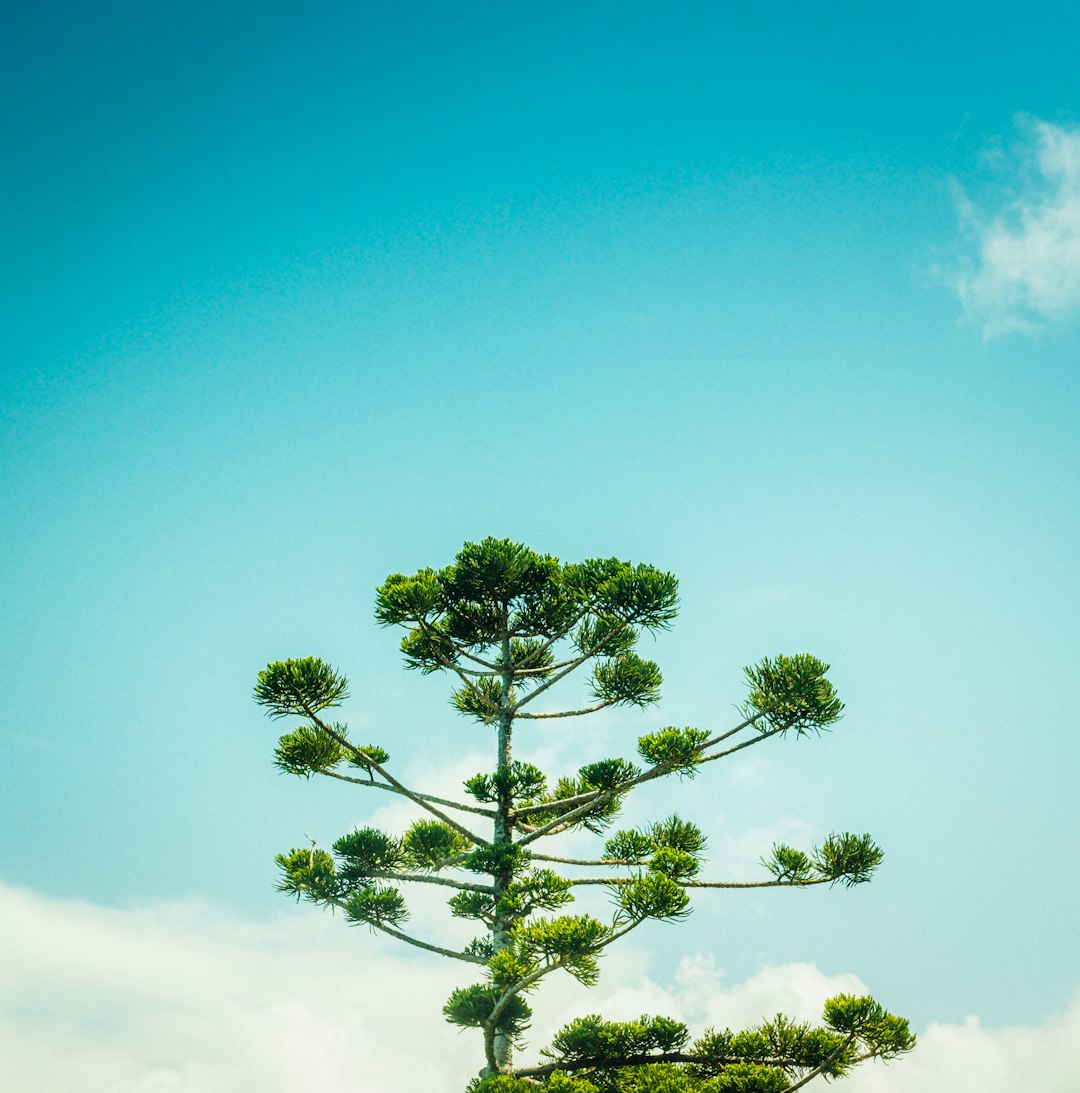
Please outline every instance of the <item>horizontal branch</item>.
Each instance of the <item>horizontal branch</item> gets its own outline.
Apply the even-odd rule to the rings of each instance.
[[[373,878],[384,879],[406,882],[425,883],[451,887],[464,891],[474,891],[494,895],[495,890],[493,886],[470,882],[461,881],[453,878],[441,877],[428,874],[417,874],[385,870],[373,872],[367,875]]]
[[[430,794],[415,792],[413,796],[423,801],[475,814],[494,819],[495,813],[491,810],[446,799]],[[393,785],[376,782],[370,779],[360,778],[342,774],[336,771],[325,769],[317,771],[319,774],[347,782],[392,792],[401,795],[409,796],[405,791]]]
[[[804,880],[775,880],[755,882],[733,882],[680,880],[672,878],[676,884],[683,888],[747,889],[777,887],[804,887],[831,882],[831,878],[815,878]],[[564,878],[571,886],[592,885],[627,885],[635,883],[638,878],[632,877],[595,877],[591,878]]]
[[[516,717],[522,719],[547,719],[579,716],[589,714],[606,708],[614,704],[615,700],[607,700],[589,707],[568,711],[533,713],[518,713]]]
[[[579,859],[536,853],[532,853],[531,858],[536,860],[562,864],[592,867],[606,866],[621,867],[641,867],[649,864],[647,860],[613,859]]]
[[[667,1063],[695,1064],[707,1066],[722,1067],[747,1061],[743,1056],[726,1056],[720,1057],[688,1052],[666,1052],[661,1054],[651,1053],[630,1054],[613,1059],[608,1056],[557,1061],[532,1067],[515,1068],[506,1073],[518,1078],[540,1078],[559,1071],[592,1070],[602,1068],[606,1071],[638,1066]],[[795,1068],[798,1062],[790,1058],[773,1057],[754,1060],[757,1064],[779,1068]],[[784,1093],[790,1093],[799,1086],[790,1086]]]

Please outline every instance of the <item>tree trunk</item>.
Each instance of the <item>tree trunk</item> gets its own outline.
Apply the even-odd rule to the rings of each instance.
[[[498,767],[508,770],[511,762],[513,672],[510,654],[510,640],[507,627],[506,608],[504,604],[501,666],[502,686],[498,724]],[[493,878],[494,896],[496,906],[493,942],[495,953],[510,947],[509,932],[511,924],[498,909],[502,895],[513,876],[505,868]],[[498,797],[493,841],[497,849],[513,842],[509,817],[512,801],[508,788],[502,788]],[[495,1036],[495,1056],[500,1069],[508,1069],[512,1063],[512,1042],[507,1034],[497,1032]]]

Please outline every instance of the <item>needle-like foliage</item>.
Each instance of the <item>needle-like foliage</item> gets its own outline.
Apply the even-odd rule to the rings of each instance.
[[[477,1093],[786,1093],[816,1078],[838,1078],[867,1057],[893,1058],[914,1046],[907,1024],[870,999],[841,996],[827,1001],[821,1026],[801,1025],[779,1016],[751,1030],[708,1032],[696,1041],[680,1021],[647,1015],[634,1022],[609,1022],[596,1015],[567,1024],[531,1066],[514,1061],[532,1017],[527,997],[550,975],[563,971],[588,987],[597,982],[605,948],[642,924],[681,921],[691,912],[691,893],[699,889],[860,884],[870,879],[883,854],[868,834],[836,833],[808,851],[777,844],[762,861],[768,880],[701,880],[706,836],[691,822],[673,814],[639,828],[609,832],[628,793],[665,776],[694,777],[705,764],[776,736],[816,734],[837,722],[844,708],[827,677],[828,666],[809,654],[765,658],[744,670],[750,688],[740,723],[726,730],[666,727],[636,740],[637,763],[619,756],[596,758],[556,778],[514,755],[516,732],[531,721],[586,716],[608,707],[653,705],[660,698],[661,670],[636,650],[639,636],[671,625],[678,605],[676,578],[653,567],[610,558],[567,564],[517,543],[491,538],[465,545],[449,567],[392,575],[376,590],[376,619],[403,631],[401,650],[407,668],[452,677],[451,706],[492,733],[493,764],[464,782],[467,799],[452,800],[418,791],[398,780],[382,745],[354,743],[345,724],[324,717],[349,697],[347,679],[323,661],[312,657],[273,663],[260,673],[253,697],[271,716],[301,719],[278,742],[273,758],[280,771],[307,778],[317,774],[401,795],[421,813],[401,836],[364,826],[340,837],[329,852],[313,846],[280,854],[278,890],[321,906],[340,908],[349,923],[367,926],[422,949],[475,966],[480,981],[455,990],[442,1009],[449,1022],[482,1034],[483,1068],[468,1088]],[[472,922],[480,935],[454,950],[404,932],[409,916],[404,890],[417,883],[445,887],[452,917]],[[594,860],[542,853],[547,841],[577,829],[607,837]],[[553,688],[575,672],[584,679],[585,704],[558,705]],[[606,892],[608,908],[603,916],[567,910],[579,894]]]

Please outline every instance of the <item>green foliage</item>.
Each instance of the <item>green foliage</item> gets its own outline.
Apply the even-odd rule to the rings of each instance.
[[[635,830],[626,830],[618,832],[605,843],[603,854],[604,860],[619,861],[637,864],[642,862],[656,849],[656,845],[647,835]]]
[[[672,815],[661,821],[652,824],[648,831],[648,836],[654,847],[679,850],[695,857],[705,850],[706,840],[700,829],[691,822],[685,821],[676,815]]]
[[[838,995],[825,1004],[824,1018],[827,1025],[834,1030],[856,1036],[861,1043],[887,1060],[913,1048],[915,1043],[906,1020],[890,1014],[869,996]]]
[[[497,905],[498,912],[514,921],[527,916],[536,910],[555,910],[573,900],[570,883],[549,869],[532,870],[507,885]]]
[[[885,855],[868,834],[839,833],[831,835],[810,854],[781,844],[774,845],[770,857],[762,860],[762,864],[779,882],[795,885],[802,885],[827,881],[833,884],[841,883],[848,887],[869,881]]]
[[[476,873],[486,874],[509,881],[511,877],[527,868],[531,860],[531,854],[527,847],[508,843],[500,843],[477,847],[462,861],[462,867]]]
[[[412,868],[436,870],[444,865],[447,859],[455,857],[468,850],[471,845],[467,838],[449,825],[435,820],[418,820],[408,830],[402,841],[406,863]]]
[[[572,635],[573,644],[579,652],[587,654],[598,654],[608,657],[620,657],[632,652],[636,643],[637,634],[633,627],[621,619],[599,616],[585,619]]]
[[[484,961],[489,961],[494,954],[494,941],[489,937],[483,938],[475,938],[464,946],[462,951],[466,955]]]
[[[462,649],[475,652],[497,644],[504,630],[511,639],[511,660],[518,670],[514,680],[526,687],[545,677],[552,660],[550,642],[572,634],[579,651],[611,659],[618,666],[604,670],[601,687],[617,701],[646,702],[659,683],[659,670],[643,668],[629,659],[638,630],[668,626],[677,611],[677,583],[674,577],[645,565],[632,566],[616,559],[598,559],[567,565],[515,542],[491,538],[464,545],[452,565],[440,570],[424,569],[412,575],[392,574],[377,590],[376,617],[383,625],[400,625],[409,630],[401,645],[407,666],[429,673],[460,663]],[[476,696],[460,698],[464,712],[480,717],[485,711]]]
[[[409,916],[404,899],[398,889],[389,886],[372,885],[355,891],[349,896],[345,904],[345,914],[351,924],[367,924],[374,927],[396,927],[407,921]]]
[[[784,1093],[790,1084],[782,1070],[753,1063],[734,1063],[724,1068],[709,1085],[709,1093]]]
[[[454,917],[474,919],[490,921],[494,914],[495,903],[493,895],[482,892],[466,890],[457,893],[447,901]]]
[[[576,1064],[583,1067],[623,1062],[636,1056],[679,1051],[684,1047],[690,1037],[686,1025],[668,1018],[644,1015],[636,1021],[617,1022],[607,1021],[595,1014],[576,1019],[559,1030],[553,1038],[551,1047],[541,1053],[562,1063]]]
[[[554,661],[554,655],[550,643],[540,638],[513,638],[510,644],[510,658],[514,668],[514,678],[518,686],[527,687],[541,682],[551,674],[549,670]]]
[[[423,674],[429,674],[457,663],[459,655],[451,638],[438,627],[423,626],[410,631],[402,640],[400,647],[407,667],[419,671]]]
[[[536,1093],[541,1090],[545,1093],[599,1093],[598,1087],[584,1078],[555,1073],[540,1083],[532,1079],[527,1081],[507,1075],[496,1075],[476,1079],[467,1086],[466,1093]]]
[[[663,875],[677,881],[690,879],[700,871],[700,864],[695,856],[683,850],[662,846],[657,848],[649,863],[649,870]]]
[[[513,949],[504,949],[492,954],[488,962],[488,971],[492,982],[503,992],[512,987],[525,990],[534,989],[537,983],[527,984],[523,982],[539,969],[536,961],[528,958]]]
[[[815,853],[813,863],[816,870],[824,877],[835,883],[842,882],[848,887],[869,881],[874,871],[883,859],[883,852],[873,841],[869,834],[857,835],[850,833],[843,833],[829,836]]]
[[[581,785],[589,790],[607,791],[620,786],[638,776],[641,772],[634,764],[620,758],[606,759],[580,767],[578,774]]]
[[[662,675],[655,662],[642,659],[634,653],[628,652],[619,656],[599,662],[594,669],[591,691],[596,699],[614,705],[635,705],[643,707],[659,700]]]
[[[306,724],[280,737],[274,753],[274,763],[282,772],[310,778],[312,774],[330,770],[337,766],[346,755],[346,749],[326,731],[316,725]]]
[[[795,729],[799,734],[823,729],[839,719],[843,706],[830,682],[824,677],[830,666],[807,653],[790,656],[780,655],[773,659],[765,658],[755,665],[744,669],[744,673],[752,689],[747,701],[746,712],[749,717],[760,713],[766,727],[771,730]]]
[[[448,1021],[461,1027],[486,1028],[490,1027],[516,1038],[528,1028],[532,1012],[527,1002],[519,995],[512,995],[509,999],[503,1000],[504,991],[493,982],[455,989],[442,1010]],[[499,1001],[505,1001],[497,1018],[492,1018]]]
[[[540,810],[530,815],[530,823],[540,826],[557,819],[572,809],[582,807],[582,803],[558,807],[559,803],[586,794],[602,791],[582,779],[560,778],[553,791],[542,796],[537,804],[551,804],[553,808]],[[618,814],[622,806],[618,796],[601,796],[589,804],[587,811],[569,823],[573,827],[583,827],[597,835],[604,830]]]
[[[640,737],[638,743],[638,751],[642,758],[652,766],[661,766],[672,772],[692,777],[695,772],[695,766],[700,760],[700,750],[709,738],[709,734],[702,730],[691,728],[677,728],[669,726],[656,732]]]
[[[383,626],[410,622],[417,623],[442,607],[442,590],[434,570],[427,568],[410,577],[400,574],[391,574],[376,592],[376,618]]]
[[[329,853],[312,848],[294,849],[285,854],[280,854],[275,857],[281,876],[275,887],[277,891],[295,896],[298,900],[302,896],[316,902],[323,902],[333,899],[337,894],[339,886],[332,857]]]
[[[762,865],[779,881],[795,885],[804,884],[812,880],[815,875],[813,863],[806,853],[783,844],[774,844],[770,857],[762,859]]]
[[[273,663],[259,673],[253,696],[256,703],[267,708],[269,716],[275,718],[293,715],[308,716],[330,707],[337,706],[348,697],[347,680],[319,658],[308,657]]]
[[[649,918],[665,921],[672,921],[684,918],[690,913],[690,902],[685,890],[674,880],[661,871],[648,873],[629,882],[611,885],[613,896],[622,916],[633,921]]]
[[[372,762],[384,767],[388,763],[390,756],[386,750],[375,744],[366,744],[356,749],[362,754],[346,750],[345,757],[347,762],[364,770],[372,777],[374,773]]]
[[[458,712],[475,718],[485,724],[491,724],[498,716],[502,691],[501,681],[492,677],[479,677],[452,692],[450,702]]]
[[[597,946],[606,939],[609,931],[604,924],[587,915],[559,916],[551,919],[542,918],[516,925],[510,934],[516,951],[522,959],[561,967],[587,986],[594,985],[598,978],[596,956]]]
[[[499,766],[492,775],[480,773],[468,779],[464,784],[466,791],[478,801],[486,803],[497,803],[502,797],[514,803],[530,802],[546,791],[546,777],[538,768],[531,764],[514,760],[509,766]]]
[[[377,829],[368,827],[356,830],[339,838],[333,845],[334,852],[342,859],[341,877],[350,881],[366,879],[376,874],[394,870],[404,863],[405,857],[401,841]]]

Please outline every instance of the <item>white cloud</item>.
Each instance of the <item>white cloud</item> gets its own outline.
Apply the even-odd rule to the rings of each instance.
[[[435,959],[412,957],[304,905],[266,923],[254,923],[206,903],[190,902],[121,910],[52,899],[0,884],[0,1087],[27,1093],[284,1093],[317,1088],[322,1093],[395,1093],[403,1089],[457,1093],[478,1066],[478,1038],[445,1025],[439,1007],[452,988],[472,977]],[[537,997],[534,1045],[540,1047],[556,1026],[577,1015],[598,1010],[614,1018],[666,1012],[699,1027],[745,1026],[780,1011],[812,1021],[829,994],[866,989],[854,975],[827,975],[808,963],[764,968],[743,983],[730,984],[709,955],[687,957],[666,986],[652,980],[643,948],[609,954],[600,988],[588,992],[565,977]],[[888,1067],[864,1068],[843,1086],[853,1093],[976,1093],[1071,1093],[1080,1064],[1080,995],[1069,1011],[1038,1028],[988,1030],[973,1018],[963,1025],[931,1025],[915,1054]]]
[[[1069,128],[1034,119],[1023,123],[1026,139],[1018,148],[1002,157],[1009,175],[988,208],[980,208],[965,192],[957,190],[962,220],[973,242],[974,252],[952,281],[968,317],[981,325],[988,336],[1015,330],[1034,330],[1050,321],[1064,320],[1080,312],[1080,128]]]

